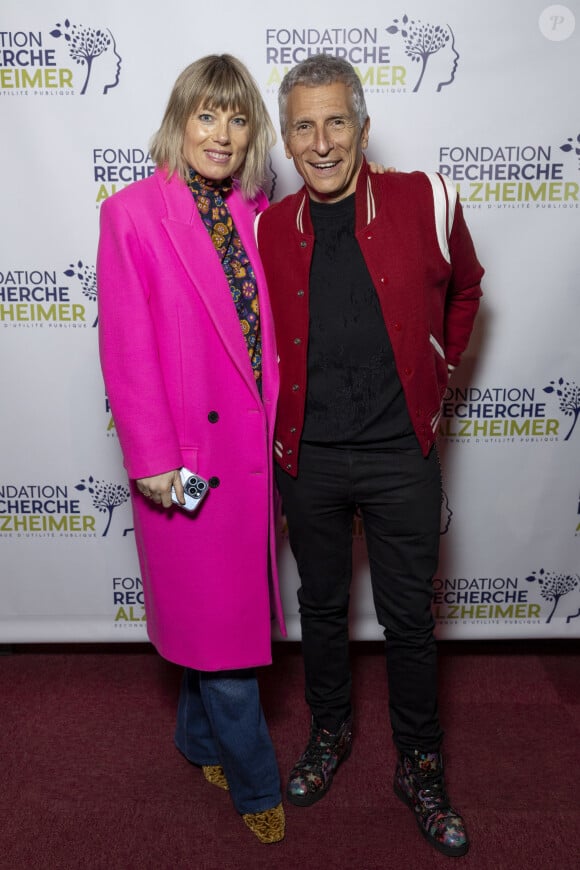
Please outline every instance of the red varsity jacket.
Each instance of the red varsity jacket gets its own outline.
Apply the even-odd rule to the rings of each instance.
[[[355,195],[355,234],[377,292],[410,416],[421,450],[426,456],[435,441],[442,399],[451,370],[457,366],[469,340],[482,293],[480,284],[484,271],[477,258],[454,186],[440,176],[421,172],[372,174],[363,160]],[[256,229],[259,250],[265,270],[274,317],[280,369],[280,386],[275,437],[275,459],[284,470],[295,477],[305,409],[309,328],[309,275],[315,240],[308,205],[308,193],[305,187],[270,207],[259,216]]]

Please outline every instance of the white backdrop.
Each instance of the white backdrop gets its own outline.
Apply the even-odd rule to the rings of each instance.
[[[556,637],[580,636],[580,360],[578,351],[580,212],[580,6],[577,0],[553,7],[534,0],[416,0],[407,6],[364,0],[315,7],[310,0],[213,4],[68,0],[4,0],[0,20],[0,73],[2,229],[0,245],[1,426],[0,433],[0,642],[143,641],[146,633],[126,480],[100,373],[97,352],[95,264],[100,203],[120,187],[151,172],[147,143],[159,124],[174,79],[190,61],[206,53],[230,51],[248,63],[277,123],[276,88],[285,70],[310,52],[340,53],[356,65],[365,87],[372,124],[369,157],[402,170],[439,170],[456,180],[485,273],[483,306],[464,364],[455,374],[444,403],[440,440],[444,480],[441,562],[434,586],[439,638]],[[362,531],[355,523],[355,574],[352,614],[353,638],[381,638],[373,611]],[[297,575],[281,522],[280,565],[291,640],[299,637],[296,601]],[[297,177],[279,142],[272,153],[271,198],[275,200],[298,187]]]

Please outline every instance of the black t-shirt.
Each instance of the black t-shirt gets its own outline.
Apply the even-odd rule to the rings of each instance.
[[[378,297],[355,236],[355,194],[331,204],[310,201],[310,211],[316,238],[310,276],[310,315],[308,353],[308,379],[305,420],[302,441],[368,448],[398,447],[405,449],[417,446]]]

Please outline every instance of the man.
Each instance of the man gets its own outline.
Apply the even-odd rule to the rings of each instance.
[[[307,699],[312,714],[310,740],[288,778],[287,797],[294,805],[309,806],[326,794],[339,765],[349,756],[352,740],[351,682],[348,641],[348,607],[352,565],[352,520],[357,507],[363,517],[375,609],[385,633],[391,727],[398,756],[394,785],[397,795],[412,808],[423,835],[443,854],[464,855],[469,843],[463,819],[451,806],[445,790],[437,700],[436,650],[431,609],[432,579],[437,566],[440,525],[441,479],[435,440],[441,400],[448,381],[448,370],[457,364],[468,342],[479,303],[482,272],[454,190],[437,175],[393,173],[370,175],[364,156],[370,125],[361,84],[350,63],[319,54],[300,63],[285,76],[279,91],[280,122],[285,149],[305,183],[299,192],[268,208],[257,224],[258,241],[269,284],[276,327],[281,383],[275,441],[277,481],[288,523],[290,544],[300,573],[299,597]]]

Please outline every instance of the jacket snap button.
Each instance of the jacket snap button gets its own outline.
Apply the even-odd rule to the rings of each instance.
[[[294,391],[298,391],[299,389],[299,385],[297,384],[293,384],[292,386],[292,390]]]

